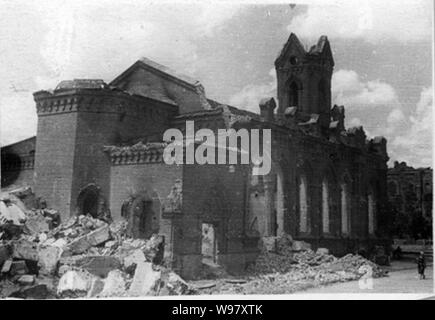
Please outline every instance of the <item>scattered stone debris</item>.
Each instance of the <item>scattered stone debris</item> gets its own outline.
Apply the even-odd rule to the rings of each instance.
[[[148,239],[134,239],[127,236],[127,221],[119,221],[111,223],[85,215],[75,216],[64,223],[60,223],[60,214],[55,210],[46,208],[45,203],[37,208],[28,209],[27,205],[37,205],[30,188],[23,188],[8,194],[2,193],[0,199],[0,298],[10,297],[27,299],[64,298],[97,298],[154,295],[169,295],[190,294],[195,291],[179,276],[162,265],[163,261],[164,237],[154,234]]]
[[[35,276],[33,275],[23,275],[17,279],[17,282],[22,285],[30,285],[34,284],[35,280]]]
[[[201,294],[278,294],[291,293],[312,287],[334,283],[356,280],[367,277],[375,278],[387,275],[379,266],[359,255],[349,254],[343,257],[339,258],[329,254],[329,250],[320,247],[315,253],[309,244],[302,241],[294,241],[290,236],[286,235],[280,238],[263,240],[263,250],[254,264],[249,267],[247,275],[243,279],[229,278],[220,278],[213,281],[191,281],[190,283]]]
[[[96,277],[83,270],[69,270],[60,278],[57,290],[57,294],[62,297],[76,298],[77,297],[85,297],[91,288],[92,280]]]
[[[119,270],[113,270],[108,273],[107,277],[104,282],[103,290],[97,295],[100,297],[122,297],[127,295],[126,286],[127,288],[126,278],[125,274]]]
[[[129,296],[145,296],[150,295],[155,292],[158,287],[161,276],[161,272],[153,270],[152,263],[146,262],[142,262],[137,265],[134,275],[133,281],[129,290]]]
[[[164,237],[155,234],[148,239],[134,239],[128,236],[126,221],[109,222],[86,215],[75,216],[61,224],[59,212],[47,208],[44,202],[35,200],[31,190],[24,188],[9,194],[0,194],[0,298],[12,297],[26,299],[67,298],[90,298],[158,296],[200,294],[228,294],[289,293],[309,287],[342,281],[356,280],[362,277],[378,277],[386,275],[376,264],[358,255],[351,254],[338,258],[330,254],[326,248],[318,248],[315,253],[307,242],[293,240],[290,236],[262,238],[263,248],[255,263],[248,268],[246,276],[237,278],[231,276],[221,267],[213,263],[204,263],[204,269],[201,275],[203,280],[187,282],[164,265],[163,253],[164,247]]]

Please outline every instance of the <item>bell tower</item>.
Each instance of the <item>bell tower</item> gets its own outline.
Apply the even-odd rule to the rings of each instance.
[[[307,51],[303,46],[295,34],[291,33],[290,37],[275,62],[278,86],[277,92],[279,105],[278,114],[283,115],[286,109],[295,107],[299,115],[303,118],[307,116],[315,114],[319,115],[319,122],[322,127],[329,127],[330,120],[331,98],[331,80],[334,64],[334,62],[329,42],[326,36],[321,36],[316,45],[314,45]]]

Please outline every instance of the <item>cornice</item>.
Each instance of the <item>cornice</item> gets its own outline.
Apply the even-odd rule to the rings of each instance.
[[[131,164],[152,163],[163,163],[163,153],[166,143],[153,143],[143,144],[141,142],[132,146],[121,147],[115,146],[108,146],[104,147],[104,151],[109,155],[112,165],[127,165]]]
[[[52,93],[47,91],[40,91],[35,93],[34,96],[38,116],[42,116],[54,114],[79,112],[83,112],[129,114],[133,116],[141,116],[139,115],[153,108],[148,108],[146,103],[159,104],[159,109],[154,111],[162,115],[171,116],[176,114],[177,110],[176,106],[150,98],[133,95],[120,91],[112,90],[98,90],[80,89]]]

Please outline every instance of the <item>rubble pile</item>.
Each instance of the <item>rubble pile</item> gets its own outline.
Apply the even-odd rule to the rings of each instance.
[[[46,208],[45,204],[35,200],[33,194],[27,188],[0,195],[0,298],[8,297],[41,299],[48,298],[77,298],[134,297],[164,295],[183,295],[200,293],[229,294],[288,293],[314,286],[359,279],[363,277],[380,277],[385,274],[376,264],[358,255],[349,254],[340,258],[333,256],[324,247],[313,251],[308,243],[293,240],[290,236],[264,238],[262,251],[254,264],[249,267],[246,277],[239,279],[231,278],[220,266],[212,264],[205,267],[204,276],[214,281],[205,283],[186,282],[164,264],[164,238],[156,234],[147,239],[135,239],[128,237],[126,221],[113,222],[106,217],[98,219],[88,215],[75,216],[61,224],[59,212]]]
[[[163,253],[164,241],[160,235],[154,235],[149,239],[133,239],[126,236],[126,221],[112,223],[85,215],[75,216],[64,223],[60,223],[60,216],[57,211],[43,207],[38,209],[28,209],[23,201],[12,193],[0,195],[0,298],[10,297],[23,298],[72,298],[85,297],[89,298],[108,297],[191,294],[195,292],[186,282],[164,265]],[[26,191],[20,195],[24,197],[30,195]]]
[[[315,251],[311,250],[311,245],[302,241],[294,241],[288,236],[275,240],[275,245],[270,245],[269,239],[266,247],[274,251],[269,251],[265,247],[254,263],[248,269],[248,275],[243,282],[235,283],[226,279],[219,279],[211,283],[204,284],[200,282],[191,284],[196,286],[202,294],[259,294],[277,294],[290,293],[317,286],[340,282],[357,280],[363,277],[371,277],[375,278],[387,275],[379,266],[359,255],[349,254],[340,258],[333,256],[324,248],[320,248]]]
[[[340,258],[331,255],[326,248],[319,248],[316,252],[312,250],[310,245],[302,241],[293,241],[288,235],[281,239],[277,239],[276,250],[272,252],[265,250],[260,254],[256,261],[248,270],[251,275],[250,280],[247,284],[243,285],[243,289],[239,288],[244,294],[255,293],[255,290],[259,290],[263,293],[287,293],[313,286],[324,285],[336,282],[341,282],[357,280],[363,277],[371,277],[375,278],[385,276],[385,272],[377,265],[359,255],[349,254]]]
[[[338,258],[330,254],[326,248],[318,248],[316,252],[312,250],[310,244],[302,241],[293,241],[291,237],[286,235],[276,240],[276,245],[274,251],[263,250],[257,259],[254,265],[250,266],[249,270],[251,274],[258,275],[278,273],[282,274],[291,272],[295,274],[301,271],[306,273],[305,278],[311,278],[313,274],[323,274],[327,273],[334,274],[338,272],[338,275],[347,278],[350,273],[355,274],[357,278],[363,276],[359,270],[362,267],[372,270],[373,276],[378,277],[383,275],[382,269],[377,265],[359,255],[349,254],[343,257]]]

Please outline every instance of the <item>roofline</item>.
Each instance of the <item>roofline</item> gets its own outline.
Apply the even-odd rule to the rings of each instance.
[[[100,89],[94,88],[66,89],[54,91],[40,90],[33,93],[34,98],[37,99],[37,95],[46,94],[43,98],[49,98],[54,99],[58,97],[73,95],[78,94],[91,94],[97,92],[101,92],[107,94],[107,93],[114,94],[120,94],[124,95],[129,98],[132,98],[149,100],[163,104],[174,108],[179,106],[173,101],[171,102],[167,101],[163,101],[157,98],[142,95],[138,94],[132,94],[128,92],[117,87],[109,88]]]
[[[317,53],[324,54],[325,52],[325,46],[327,45],[329,48],[332,63],[333,67],[335,64],[330,43],[328,37],[325,35],[321,35],[317,41],[313,46],[307,50],[305,49],[303,44],[294,32],[293,31],[279,53],[278,57],[274,61],[275,66],[279,65],[284,56],[287,51],[290,44],[291,40],[293,40],[298,48],[302,51],[304,55],[309,56],[313,55],[312,50],[313,48],[318,49],[322,49]]]
[[[173,75],[147,64],[141,60],[137,60],[136,62],[109,83],[109,85],[116,86],[117,86],[117,83],[132,72],[134,68],[138,66],[148,70],[151,70],[161,75],[166,78],[178,83],[187,88],[193,91],[196,91],[197,85],[195,85]],[[198,85],[200,85],[200,83],[198,80]]]
[[[2,148],[9,147],[16,144],[24,142],[28,140],[34,139],[35,138],[36,140],[36,135],[35,135],[33,136],[32,136],[28,138],[26,138],[22,140],[15,142],[2,146],[0,147]]]

